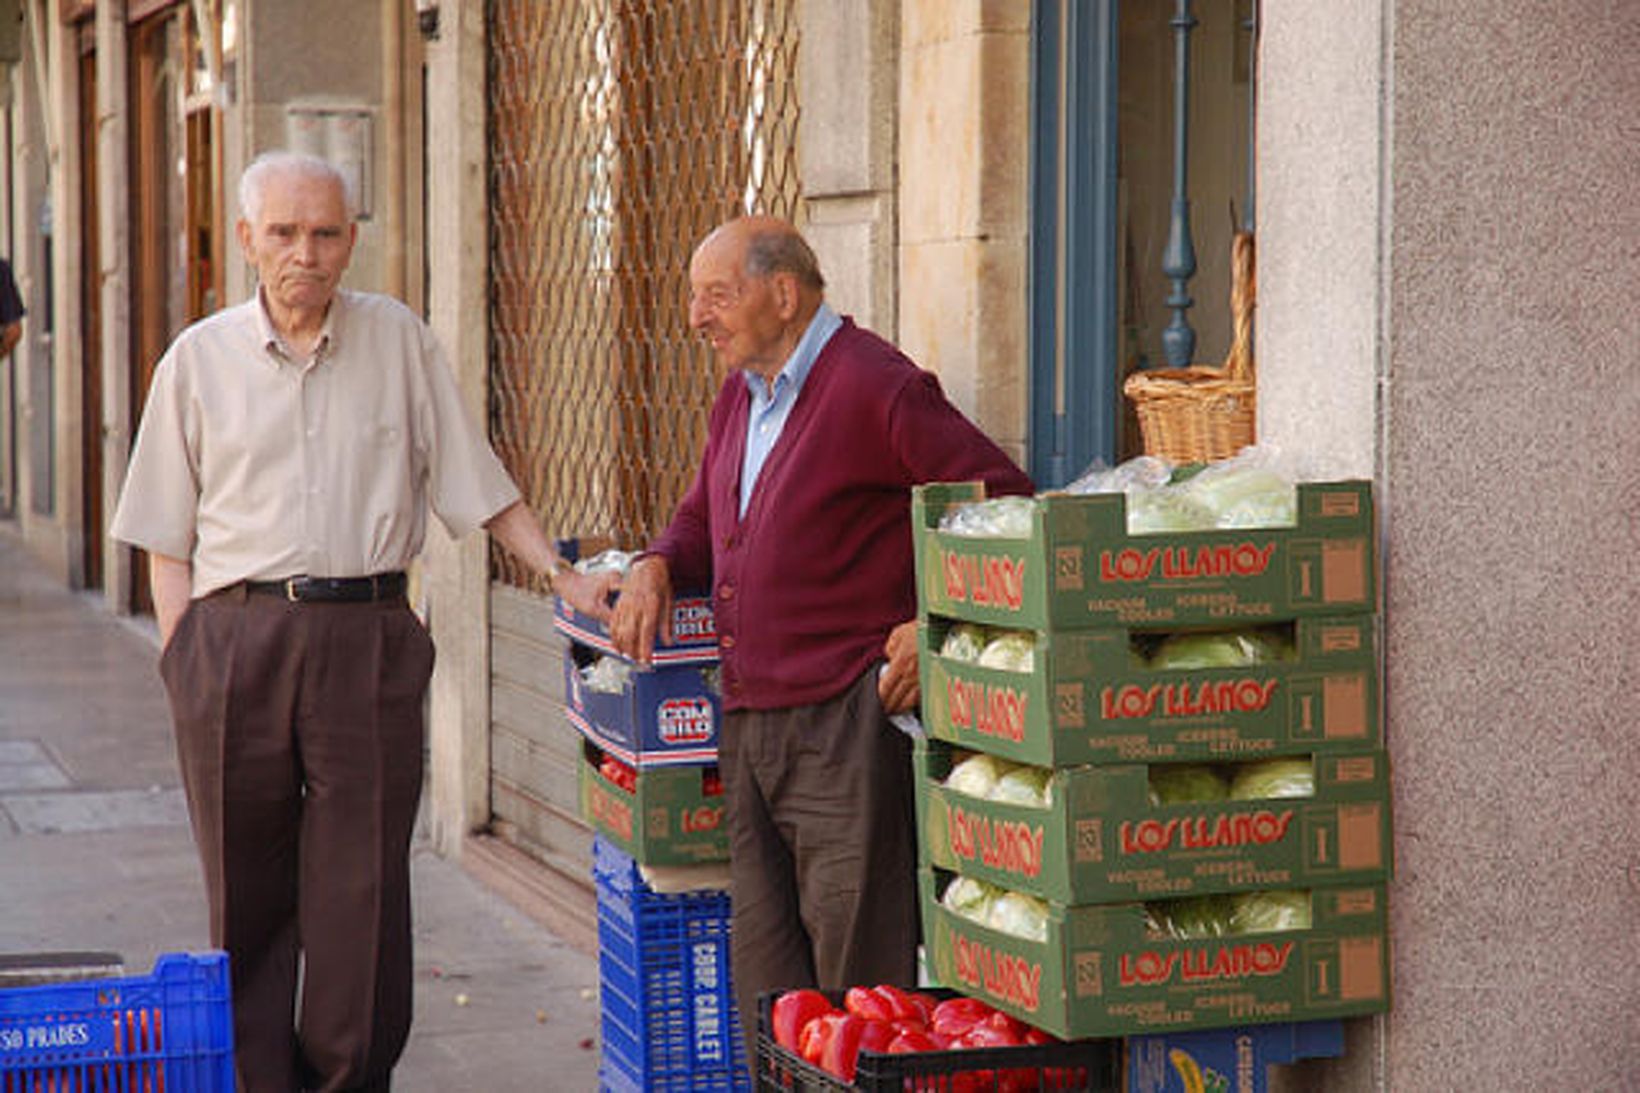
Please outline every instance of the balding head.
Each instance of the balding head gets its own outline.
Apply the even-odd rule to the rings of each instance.
[[[758,216],[731,220],[712,231],[696,248],[690,264],[690,325],[711,344],[725,366],[773,376],[787,359],[823,301],[824,281],[812,250],[792,225],[776,217]]]
[[[746,276],[763,278],[775,273],[790,273],[803,288],[818,294],[824,291],[825,281],[813,250],[793,225],[779,217],[761,215],[743,217],[724,223],[708,235],[697,250],[722,247]]]

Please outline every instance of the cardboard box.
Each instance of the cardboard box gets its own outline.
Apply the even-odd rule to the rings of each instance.
[[[577,730],[630,765],[644,768],[672,764],[715,763],[721,714],[718,695],[705,676],[716,661],[672,662],[645,670],[632,666],[625,685],[619,693],[589,689],[580,670],[601,655],[589,647],[572,641],[564,654],[565,710],[568,719]]]
[[[939,656],[952,620],[925,617],[920,628],[922,715],[931,736],[1040,766],[1189,759],[1222,759],[1354,750],[1381,745],[1376,615],[1359,615],[1301,619],[1292,625],[1295,660],[1241,668],[1158,672],[1137,662],[1132,652],[1136,628],[1035,632],[1034,672],[996,670]]]
[[[637,770],[635,792],[615,783],[600,769],[604,754],[591,740],[584,742],[579,779],[582,817],[627,855],[643,865],[682,865],[728,860],[728,845],[721,788],[713,791],[717,768],[700,766],[666,766]]]
[[[709,598],[702,594],[684,594],[673,600],[674,642],[658,643],[651,656],[654,665],[715,662],[718,658],[717,635]],[[554,606],[554,628],[573,641],[593,648],[607,655],[619,655],[603,623],[557,599]]]
[[[1178,626],[1280,621],[1297,616],[1373,612],[1376,606],[1374,530],[1371,484],[1363,480],[1298,485],[1298,526],[1284,529],[1217,530],[1134,536],[1126,531],[1126,498],[1120,494],[1042,494],[1036,499],[1029,539],[972,538],[938,531],[939,521],[949,507],[983,497],[983,483],[929,484],[913,490],[913,527],[920,607],[923,612],[1022,629],[1053,630],[1119,626]]]
[[[1264,1093],[1268,1088],[1268,1068],[1273,1065],[1288,1065],[1304,1059],[1340,1057],[1344,1052],[1344,1033],[1341,1021],[1327,1020],[1234,1029],[1171,1033],[1131,1037],[1127,1040],[1127,1093]]]
[[[1052,906],[1045,942],[1008,935],[954,915],[936,899],[949,875],[925,868],[921,872],[924,935],[932,977],[1066,1039],[1336,1018],[1382,1012],[1391,1004],[1385,887],[1379,886],[1324,888],[1312,893],[1312,929],[1191,941],[1154,940],[1147,932],[1143,904]]]
[[[952,747],[942,741],[920,742],[915,752],[919,842],[924,862],[1054,901],[1071,904],[1125,901],[1225,892],[1373,883],[1387,879],[1391,871],[1391,826],[1387,753],[1316,757],[1315,797],[1151,806],[1147,765],[1061,767],[1051,779],[1051,807],[1038,808],[976,798],[941,785],[952,767]]]

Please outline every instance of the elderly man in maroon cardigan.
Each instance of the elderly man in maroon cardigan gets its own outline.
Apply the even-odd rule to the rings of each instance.
[[[676,587],[710,587],[720,644],[723,715],[719,759],[726,797],[732,897],[732,973],[744,1032],[754,1036],[757,996],[773,989],[915,982],[918,933],[915,824],[908,739],[888,719],[918,701],[910,490],[921,482],[984,479],[991,494],[1032,492],[1029,478],[945,398],[935,376],[827,305],[819,265],[804,239],[785,221],[759,216],[724,223],[699,244],[690,265],[690,322],[730,370],[711,413],[707,445],[696,477],[669,525],[628,573],[610,625],[615,640],[629,655],[646,662]]]

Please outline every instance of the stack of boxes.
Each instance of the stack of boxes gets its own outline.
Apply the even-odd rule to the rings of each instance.
[[[605,1090],[737,1090],[745,1088],[748,1070],[730,982],[729,897],[721,888],[727,871],[710,869],[709,887],[698,887],[702,872],[687,867],[721,865],[729,857],[716,761],[720,712],[715,680],[718,647],[709,603],[700,596],[683,596],[673,602],[673,643],[658,645],[647,670],[619,656],[603,624],[559,602],[554,626],[568,641],[563,664],[567,718],[583,739],[579,783],[582,815],[594,828],[594,874],[598,915],[602,1060],[599,1085]]]
[[[915,495],[923,715],[931,739],[918,747],[917,793],[925,942],[933,977],[1062,1037],[1112,1036],[1331,1018],[1382,1011],[1389,1001],[1385,884],[1391,868],[1389,772],[1381,734],[1373,515],[1370,483],[1301,484],[1294,528],[1129,535],[1123,495],[1044,495],[1032,501],[1030,538],[974,539],[938,530],[945,511],[983,496],[978,483],[923,486]],[[1236,762],[1299,755],[1313,760],[1313,797],[1151,805],[1151,764]],[[1158,933],[1146,904],[1183,897],[1267,890],[1308,891],[1309,929],[1176,940]],[[1243,668],[1154,669],[1134,650],[1161,633],[1274,627],[1293,643],[1291,658]],[[1053,769],[1047,807],[976,798],[943,786],[960,749]],[[947,909],[940,896],[957,874],[1044,899],[1050,907],[1042,940],[1005,933]],[[1030,633],[1034,665],[1028,674],[942,657],[945,636],[959,620]]]

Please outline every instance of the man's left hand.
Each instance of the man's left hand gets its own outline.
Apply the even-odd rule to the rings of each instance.
[[[911,619],[892,629],[884,647],[887,663],[878,680],[879,697],[886,713],[893,715],[913,709],[921,698],[918,668],[917,620]]]

